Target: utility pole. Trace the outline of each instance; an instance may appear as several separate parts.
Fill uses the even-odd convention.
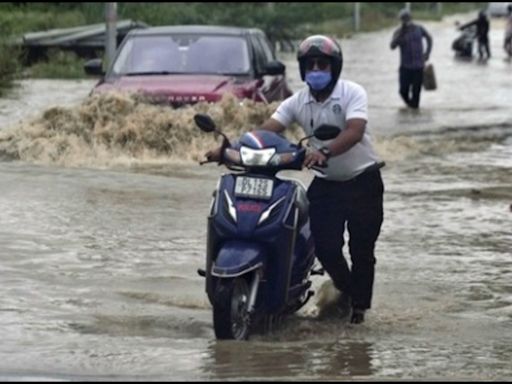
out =
[[[354,5],[354,16],[353,14],[354,20],[354,28],[355,32],[358,32],[360,29],[360,2],[355,2]]]
[[[106,65],[105,70],[108,70],[114,58],[116,50],[117,30],[116,26],[117,18],[117,2],[106,2],[105,5],[106,34],[105,47],[105,51]]]
[[[405,9],[409,12],[411,12],[411,4],[410,2],[406,2],[405,5]]]
[[[442,4],[441,2],[437,2],[436,5],[437,16],[440,17],[442,16]]]

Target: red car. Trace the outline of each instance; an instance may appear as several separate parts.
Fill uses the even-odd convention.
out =
[[[276,60],[274,52],[264,33],[260,29],[213,26],[166,26],[132,30],[127,34],[116,53],[115,59],[105,75],[102,70],[102,59],[94,59],[83,65],[87,74],[103,76],[92,92],[99,92],[113,90],[139,91],[162,102],[163,101],[175,106],[203,101],[214,102],[219,101],[225,93],[230,92],[242,99],[249,99],[267,103],[284,99],[291,95],[286,79],[284,64]]]

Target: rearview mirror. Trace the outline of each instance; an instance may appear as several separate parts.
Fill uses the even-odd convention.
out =
[[[103,71],[102,64],[102,59],[100,58],[95,58],[97,59],[93,59],[86,62],[85,63],[83,67],[86,74],[96,76],[102,76],[106,73]]]
[[[194,120],[196,124],[202,131],[207,132],[212,132],[216,131],[216,126],[214,122],[210,116],[203,114],[195,114],[194,116]]]
[[[323,124],[321,126],[314,130],[314,137],[322,141],[329,140],[336,138],[341,131],[342,130],[338,127],[333,125]]]
[[[285,69],[286,69],[285,65],[279,61],[271,61],[266,64],[264,70],[266,75],[281,75],[285,73]]]

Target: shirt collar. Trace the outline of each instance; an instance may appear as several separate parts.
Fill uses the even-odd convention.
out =
[[[324,101],[323,100],[322,104],[330,102],[332,100],[338,100],[340,99],[342,83],[343,80],[339,79],[336,84],[328,98]],[[305,98],[304,105],[305,105],[318,102],[314,99],[314,98],[310,91],[309,87],[307,85],[306,89],[307,93],[307,97]]]

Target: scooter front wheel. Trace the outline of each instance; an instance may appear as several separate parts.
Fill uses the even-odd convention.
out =
[[[250,316],[248,312],[250,290],[246,279],[242,277],[233,278],[219,279],[215,292],[213,306],[213,319],[215,334],[218,339],[226,339],[245,340],[249,338],[250,324]]]

